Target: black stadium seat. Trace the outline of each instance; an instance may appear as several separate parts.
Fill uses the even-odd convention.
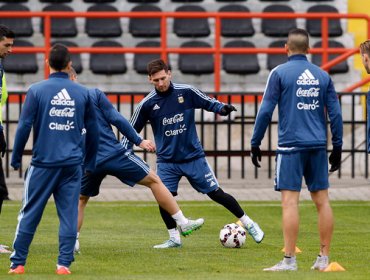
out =
[[[27,0],[1,0],[0,2],[13,3],[25,3],[29,1]]]
[[[321,35],[321,19],[307,19],[306,22],[306,29],[310,35],[316,37],[320,37]],[[339,19],[330,19],[329,22],[328,34],[333,37],[336,36],[340,36],[344,33],[343,32]],[[310,7],[307,11],[307,13],[338,13],[338,11],[334,6],[328,5],[317,5]]]
[[[171,0],[171,2],[180,3],[192,3],[199,2],[203,2],[203,0]]]
[[[235,19],[229,18],[221,19],[221,35],[225,37],[234,37],[253,36],[255,32],[252,22],[251,18],[241,18]],[[248,8],[242,5],[234,4],[229,4],[231,5],[226,5],[220,8],[218,12],[233,12],[248,13],[250,12]]]
[[[18,54],[14,53],[14,54],[7,56],[3,59],[3,65],[5,72],[9,73],[22,74],[30,74],[37,73],[38,69],[37,59],[35,53],[20,53]],[[23,40],[17,39],[13,41],[15,47],[34,47],[33,43]]]
[[[135,53],[134,58],[133,67],[136,72],[140,74],[147,74],[147,64],[151,61],[155,59],[157,59],[161,57],[161,53],[149,53],[143,54]],[[159,47],[161,42],[157,41],[144,41],[136,45],[136,48],[145,47]]]
[[[127,0],[127,2],[132,3],[157,3],[161,1],[159,0]]]
[[[281,18],[283,19],[262,19],[262,32],[267,36],[282,37],[286,37],[291,29],[293,29],[297,27],[295,19],[285,19]],[[266,7],[263,11],[263,12],[270,13],[282,12],[287,13],[294,13],[294,11],[290,6],[284,5],[271,5]]]
[[[90,54],[90,70],[95,74],[106,74],[104,75],[121,74],[126,73],[127,69],[125,58],[125,54]],[[99,41],[93,44],[92,47],[124,47],[120,43],[113,41],[106,40],[104,41]]]
[[[82,72],[83,69],[81,57],[80,53],[72,53],[71,56],[72,65],[75,70],[78,74]],[[70,41],[61,40],[63,41],[56,41],[52,42],[52,45],[59,43],[64,45],[68,47],[77,47],[79,46],[75,43]]]
[[[120,22],[120,18],[87,18],[85,22],[85,32],[91,37],[118,37],[122,35],[122,30]],[[87,12],[118,12],[117,8],[113,6],[106,4],[97,4],[88,8]]]
[[[288,58],[287,59],[287,54],[268,54],[267,59],[267,69],[270,70],[283,63],[287,62]],[[287,40],[280,40],[272,42],[269,46],[269,48],[284,48],[286,41]]]
[[[232,74],[254,74],[259,72],[260,68],[258,63],[258,59],[256,54],[246,54],[235,53],[231,54],[223,54],[222,65],[225,72]],[[234,40],[236,41],[231,41],[224,45],[225,48],[255,48],[255,45],[253,43],[241,40]]]
[[[187,74],[193,74],[197,75],[202,74],[209,74],[214,72],[214,61],[213,54],[180,54],[179,56],[178,63],[179,69],[182,73]],[[181,45],[182,48],[190,48],[188,47],[197,48],[210,48],[212,46],[205,42],[199,41],[190,41]]]
[[[346,73],[349,71],[349,66],[347,60],[344,60],[344,61],[336,65],[329,69],[329,73],[331,74]],[[312,63],[313,63],[319,66],[322,66],[322,55],[320,54],[313,54],[312,57]],[[343,44],[339,42],[331,40],[329,40],[329,47],[332,48],[344,48]],[[335,58],[341,54],[329,54],[329,58],[328,56],[329,61],[334,59]],[[321,41],[317,42],[313,45],[313,48],[319,48],[322,46],[322,42]]]
[[[71,0],[39,0],[39,2],[44,3],[70,3],[73,1]]]
[[[159,37],[160,35],[160,23],[161,19],[159,18],[130,18],[129,23],[129,32],[135,37]],[[158,6],[147,4],[143,5],[136,6],[130,11],[141,12],[161,12],[161,10]]]
[[[51,20],[51,36],[54,37],[74,37],[76,36],[78,32],[75,18],[55,18]],[[67,5],[61,4],[52,4],[45,7],[44,7],[43,11],[54,11],[73,12],[73,9]],[[40,31],[43,35],[44,31],[44,23],[42,19],[40,22]]]
[[[88,3],[113,3],[117,1],[115,0],[83,0],[83,2]]]
[[[176,35],[180,37],[204,37],[210,35],[210,27],[207,18],[175,18],[174,21],[173,30]],[[206,12],[204,8],[200,6],[194,5],[184,5],[177,8],[175,12]]]
[[[21,36],[27,37],[33,35],[33,29],[32,25],[31,18],[27,18],[23,17],[25,18],[0,18],[0,24],[3,24],[7,26],[15,33],[16,37]],[[0,7],[0,11],[2,12],[7,11],[20,11],[24,12],[25,11],[29,12],[30,11],[28,7],[24,5],[16,3],[10,3],[4,5]]]

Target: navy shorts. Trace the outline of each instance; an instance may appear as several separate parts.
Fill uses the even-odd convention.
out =
[[[194,189],[201,193],[206,194],[218,188],[219,184],[213,172],[206,159],[207,158],[202,157],[185,163],[157,163],[157,173],[166,187],[174,194],[177,195],[178,185],[181,177],[185,176]]]
[[[150,170],[149,166],[139,157],[132,153],[126,153],[124,154],[120,153],[112,158],[98,165],[96,169],[91,173],[82,177],[81,189],[80,194],[86,196],[92,197],[93,196],[97,196],[99,193],[100,186],[103,179],[108,175],[114,176],[124,183],[130,186],[134,186],[138,182],[148,175]]]
[[[328,170],[328,166],[327,153],[325,149],[315,149],[317,150],[301,151],[285,154],[285,153],[277,155],[275,177],[275,190],[279,191],[283,190],[300,191],[302,186],[302,179],[304,176],[307,187],[310,192],[315,192],[321,190],[329,189]]]

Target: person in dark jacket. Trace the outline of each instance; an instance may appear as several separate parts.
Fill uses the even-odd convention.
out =
[[[50,69],[49,79],[31,85],[26,95],[15,137],[11,166],[16,170],[20,167],[24,148],[29,137],[31,129],[33,129],[33,139],[32,160],[25,176],[23,204],[18,217],[18,224],[13,245],[14,251],[10,256],[11,264],[9,274],[23,274],[30,246],[48,199],[53,195],[60,223],[59,234],[59,252],[56,274],[71,274],[69,268],[74,258],[73,250],[76,241],[78,208],[78,203],[82,173],[89,172],[95,168],[95,161],[99,135],[94,108],[87,88],[69,80],[68,72],[71,66],[70,54],[66,46],[57,43],[50,50],[47,61]],[[85,171],[80,167],[84,163]]]

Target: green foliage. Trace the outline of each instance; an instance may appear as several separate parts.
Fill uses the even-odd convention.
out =
[[[206,223],[202,229],[183,239],[183,247],[169,250],[152,249],[153,245],[160,243],[167,239],[168,235],[159,215],[158,206],[153,202],[90,202],[86,208],[84,225],[80,235],[81,252],[71,267],[73,279],[249,279],[369,279],[370,225],[368,221],[370,214],[370,202],[332,202],[336,222],[332,245],[331,261],[336,261],[346,268],[347,272],[322,273],[309,270],[315,259],[319,248],[315,206],[310,202],[305,202],[300,205],[301,224],[298,246],[304,253],[297,255],[299,271],[295,272],[263,272],[262,269],[276,264],[282,257],[283,239],[281,229],[281,208],[279,202],[242,202],[242,206],[252,219],[258,222],[265,232],[265,240],[260,244],[256,244],[248,235],[246,245],[240,249],[231,249],[223,248],[218,239],[219,230],[226,224],[237,220],[222,207],[212,202],[180,202],[183,212],[192,218],[205,217]],[[32,244],[27,262],[25,276],[7,276],[9,264],[8,255],[0,255],[0,279],[60,279],[64,277],[54,275],[58,246],[58,221],[54,204],[49,202]],[[20,206],[18,202],[5,202],[0,219],[1,223],[0,243],[10,245],[13,239],[16,226],[16,219]]]

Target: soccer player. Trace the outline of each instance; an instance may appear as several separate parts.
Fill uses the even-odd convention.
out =
[[[188,85],[171,83],[171,71],[163,60],[159,59],[148,63],[149,82],[155,87],[140,103],[132,116],[131,123],[139,133],[149,119],[154,134],[157,151],[157,173],[165,185],[169,189],[173,196],[177,196],[178,184],[181,177],[185,176],[195,190],[207,195],[216,202],[222,205],[239,219],[257,243],[262,241],[264,234],[256,222],[247,216],[234,197],[226,193],[221,189],[217,180],[205,157],[204,151],[197,136],[194,113],[198,107],[225,116],[236,110],[234,106],[222,103],[207,96],[198,89]],[[154,246],[154,248],[170,248],[182,246],[180,235],[175,222],[169,214],[160,206],[160,213],[167,227],[170,239],[161,244]],[[127,139],[123,139],[123,144],[128,145]]]
[[[4,134],[4,129],[2,123],[2,106],[6,103],[8,95],[7,91],[5,74],[2,63],[0,61],[0,146],[1,158],[5,155],[7,145]],[[11,53],[14,41],[15,35],[12,30],[7,27],[3,25],[0,25],[0,58],[2,59]],[[2,207],[3,201],[9,199],[8,194],[7,186],[5,181],[5,177],[2,164],[2,160],[0,158],[0,214]],[[11,253],[7,246],[3,245],[0,245],[0,253]]]
[[[323,270],[328,266],[330,245],[333,231],[333,216],[328,195],[329,183],[328,179],[327,144],[327,133],[326,116],[329,115],[333,149],[329,159],[331,165],[330,172],[334,172],[340,167],[341,159],[343,128],[341,111],[337,95],[330,77],[327,73],[309,62],[306,57],[309,50],[309,40],[308,33],[300,28],[289,31],[288,39],[285,46],[288,56],[288,62],[280,65],[273,69],[268,77],[267,84],[259,111],[257,116],[251,141],[252,161],[256,167],[260,167],[261,155],[260,145],[271,119],[276,104],[279,110],[278,141],[276,167],[275,190],[280,191],[282,200],[283,230],[285,250],[285,255],[282,261],[264,271],[274,271],[297,270],[295,251],[299,225],[299,213],[298,206],[302,180],[304,178],[318,212],[318,223],[320,239],[320,251],[312,269]]]
[[[114,176],[129,186],[133,186],[137,184],[143,185],[150,188],[157,202],[176,222],[183,236],[188,235],[203,225],[205,219],[190,220],[185,217],[179,208],[176,201],[157,175],[154,173],[144,161],[133,153],[132,150],[128,151],[117,139],[112,129],[112,125],[118,128],[119,131],[133,143],[141,148],[150,152],[155,152],[155,145],[149,140],[142,139],[130,124],[112,105],[104,93],[97,89],[89,89],[90,98],[93,102],[97,117],[97,120],[100,132],[99,143],[99,148],[97,152],[96,169],[90,173],[83,176],[79,204],[78,229],[78,234],[75,247],[75,252],[79,252],[80,247],[78,239],[84,217],[84,211],[90,197],[97,196],[99,191],[102,180],[108,175]],[[71,68],[70,77],[73,81],[77,79],[76,73]]]
[[[95,168],[95,160],[99,134],[95,113],[88,89],[69,80],[68,73],[71,66],[70,53],[65,45],[57,44],[50,49],[47,63],[50,69],[49,79],[33,84],[28,90],[21,114],[15,137],[14,147],[11,161],[11,165],[16,171],[20,166],[23,152],[32,127],[33,129],[33,146],[31,163],[26,173],[22,207],[18,217],[18,224],[13,245],[14,251],[10,256],[11,264],[9,274],[23,274],[30,246],[48,199],[53,195],[60,223],[59,232],[59,252],[56,274],[71,274],[69,267],[74,259],[73,251],[76,240],[77,228],[78,202],[83,170],[81,166],[83,162],[85,171],[89,172]]]

